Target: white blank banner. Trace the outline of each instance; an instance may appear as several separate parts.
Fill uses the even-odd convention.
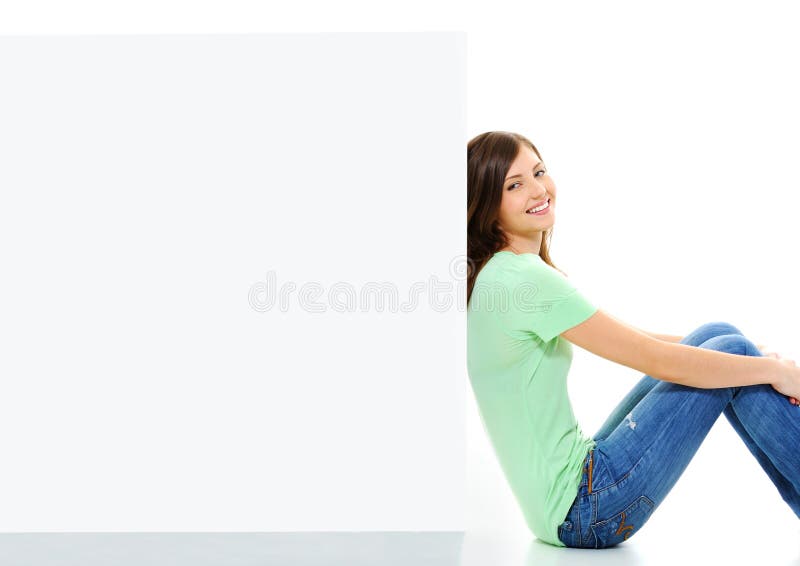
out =
[[[453,266],[465,253],[465,33],[331,34],[0,37],[0,319],[1,531],[181,531],[462,530],[464,526],[464,311]],[[451,301],[413,293],[433,280],[449,282]],[[381,307],[369,301],[369,288],[388,286],[399,299]]]

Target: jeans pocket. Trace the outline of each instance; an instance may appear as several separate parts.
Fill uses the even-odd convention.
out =
[[[616,478],[609,469],[608,456],[598,447],[590,452],[591,460],[591,492],[594,493],[606,490],[616,484]]]
[[[649,518],[655,506],[652,500],[643,494],[621,512],[608,519],[595,522],[590,526],[595,536],[598,548],[602,548],[616,545],[628,539],[640,529]]]

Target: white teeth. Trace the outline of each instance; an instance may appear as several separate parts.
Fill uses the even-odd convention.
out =
[[[527,210],[526,212],[529,213],[537,212],[542,210],[548,207],[549,205],[549,199],[546,203],[537,208]]]

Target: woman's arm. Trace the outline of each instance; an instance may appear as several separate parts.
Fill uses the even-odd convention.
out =
[[[673,343],[678,343],[682,340],[682,336],[675,335],[661,334],[654,333],[642,330],[639,330],[652,337],[660,340]]]
[[[766,356],[744,356],[676,343],[670,343],[657,339],[619,320],[599,308],[594,314],[581,323],[560,334],[568,341],[599,356],[649,375],[657,379],[694,387],[711,389],[725,387],[775,383],[783,379],[787,372],[781,361]]]
[[[647,335],[662,341],[673,343],[678,343],[682,340],[682,336],[649,332],[636,327],[633,327],[637,330]],[[609,313],[605,313],[609,316],[611,316]]]

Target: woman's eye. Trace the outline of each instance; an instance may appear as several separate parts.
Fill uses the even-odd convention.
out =
[[[517,182],[514,183],[508,187],[508,190],[511,190],[515,188],[515,186],[521,184]],[[536,175],[538,175],[540,173],[544,174],[547,171],[544,169],[537,171]]]

